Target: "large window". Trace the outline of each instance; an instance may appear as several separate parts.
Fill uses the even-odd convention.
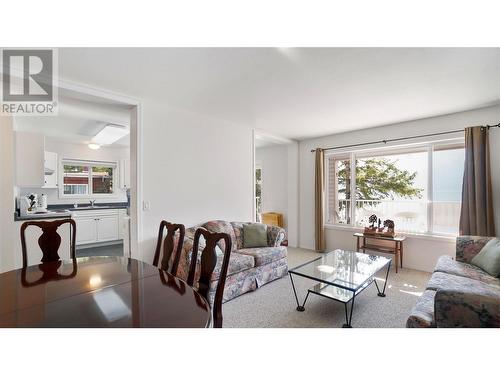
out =
[[[464,158],[464,147],[462,142],[447,142],[404,147],[394,147],[375,150],[326,155],[327,177],[327,223],[358,227],[368,226],[368,219],[373,213],[382,220],[391,219],[395,222],[397,232],[414,233],[457,234],[460,210],[460,203]]]
[[[103,195],[112,195],[114,192],[114,183],[115,179],[116,163],[91,162],[75,160],[63,160],[62,165],[62,196],[97,197]]]

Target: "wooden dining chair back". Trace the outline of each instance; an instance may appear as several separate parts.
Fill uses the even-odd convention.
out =
[[[185,235],[185,228],[183,224],[175,224],[162,220],[160,224],[155,252],[153,260],[153,265],[158,267],[160,259],[160,254],[162,251],[162,243],[163,245],[163,252],[160,266],[159,268],[168,272],[174,275],[176,275],[180,259]],[[174,248],[174,240],[177,230],[179,233],[179,238],[174,258],[170,270],[169,269],[169,264]],[[167,232],[165,239],[163,239],[165,228]]]
[[[199,278],[197,281],[197,290],[207,301],[209,298],[210,284],[213,272],[217,264],[218,257],[216,251],[217,244],[220,240],[224,240],[225,246],[224,254],[221,267],[213,304],[212,303],[213,328],[222,328],[223,317],[222,314],[222,305],[224,290],[228,269],[232,243],[229,235],[225,233],[212,233],[203,228],[199,228],[195,231],[190,267],[187,282],[188,285],[196,288],[195,281],[199,244],[201,235],[205,238],[206,243],[200,258],[200,269]]]
[[[70,258],[74,260],[76,259],[76,254],[75,250],[76,244],[76,222],[72,219],[61,219],[63,220],[47,221],[27,221],[22,224],[20,230],[22,250],[22,254],[23,268],[27,267],[28,263],[27,255],[26,238],[25,234],[26,230],[29,226],[34,226],[38,227],[42,230],[42,234],[38,239],[38,244],[43,254],[41,259],[41,263],[53,262],[61,259],[58,253],[62,238],[57,231],[60,226],[68,223],[70,226]]]

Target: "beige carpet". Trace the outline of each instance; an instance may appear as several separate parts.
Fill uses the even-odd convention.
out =
[[[345,321],[345,311],[342,303],[312,294],[308,298],[304,312],[296,312],[296,304],[289,276],[272,282],[252,292],[248,293],[228,302],[223,305],[224,327],[229,328],[265,328],[269,327],[278,328],[339,328]],[[399,270],[397,274],[391,269],[387,286],[385,298],[378,297],[376,288],[373,284],[356,297],[352,321],[352,327],[380,328],[405,327],[406,320],[418,297],[424,291],[431,273],[406,269]],[[316,252],[297,248],[288,248],[289,267],[292,268],[318,256]],[[294,276],[294,280],[301,303],[307,292],[307,289],[317,282]],[[385,270],[377,276],[385,278]]]

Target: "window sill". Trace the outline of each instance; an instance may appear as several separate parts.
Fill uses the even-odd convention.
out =
[[[403,235],[408,238],[413,238],[417,239],[438,241],[449,242],[455,242],[457,235],[450,235],[428,234],[407,233],[401,232],[396,233]],[[328,230],[339,230],[346,231],[354,233],[359,232],[363,232],[363,227],[354,227],[345,225],[333,224],[325,224],[324,228]]]

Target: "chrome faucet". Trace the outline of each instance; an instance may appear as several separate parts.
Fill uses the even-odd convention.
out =
[[[94,205],[96,200],[94,199],[95,200],[90,200],[91,207],[94,208]]]

